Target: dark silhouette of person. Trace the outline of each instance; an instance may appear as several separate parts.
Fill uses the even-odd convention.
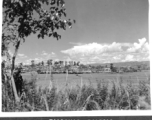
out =
[[[17,92],[19,96],[22,94],[23,86],[23,79],[21,73],[21,69],[20,67],[14,75],[14,78]]]

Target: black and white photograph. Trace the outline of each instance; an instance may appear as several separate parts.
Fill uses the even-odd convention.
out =
[[[149,28],[149,0],[2,0],[2,11],[1,56],[1,113],[16,112],[33,112],[37,111],[41,112],[50,111],[93,111],[118,110],[123,111],[127,110],[138,111],[142,111],[151,110],[150,64],[150,51]]]

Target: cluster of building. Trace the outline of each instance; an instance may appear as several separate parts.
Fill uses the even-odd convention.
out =
[[[50,65],[56,66],[54,65],[66,66],[70,65],[71,66],[79,66],[80,64],[80,62],[72,61],[54,61],[50,62],[53,63]]]
[[[79,63],[81,62],[77,61],[58,61],[48,60],[48,61],[44,63],[43,61],[36,64],[35,65],[34,61],[31,61],[31,65],[22,65],[22,72],[24,73],[33,71],[37,71],[40,74],[51,73],[49,72],[56,73],[66,73],[68,71],[69,74],[76,73],[103,73],[101,72],[106,73],[115,73],[132,72],[137,72],[143,70],[143,67],[135,66],[125,66],[117,67],[113,66],[113,64],[98,65],[94,66],[96,65],[84,65]],[[17,66],[16,67],[16,68],[20,66],[21,65]]]
[[[103,73],[101,72],[106,73],[115,73],[132,72],[136,72],[141,71],[141,69],[133,67],[127,66],[129,67],[112,67],[111,69],[110,64],[108,67],[107,65],[103,66],[99,65],[100,66],[85,65],[81,64],[78,62],[72,62],[66,63],[65,61],[65,64],[61,62],[61,64],[53,63],[55,64],[49,65],[43,65],[45,66],[39,65],[35,65],[34,67],[28,66],[24,66],[22,70],[22,72],[28,72],[33,71],[33,70],[38,72],[40,74],[51,73],[49,72],[56,73],[66,73],[68,71],[69,74],[76,73],[82,74],[83,73]]]
[[[33,61],[31,65],[24,65],[22,68],[22,72],[28,72],[33,71],[33,70],[38,72],[39,73],[49,73],[50,71],[50,69],[52,69],[51,72],[58,73],[65,73],[67,70],[67,68],[69,72],[76,70],[80,66],[80,62],[72,61],[57,61],[49,60],[45,63],[43,62],[37,63],[39,64],[34,64]]]

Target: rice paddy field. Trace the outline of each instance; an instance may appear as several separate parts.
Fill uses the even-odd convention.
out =
[[[148,82],[148,81],[150,77],[150,71],[144,71],[140,72],[124,73],[121,74],[119,73],[100,73],[82,74],[67,74],[53,74],[53,79],[55,86],[57,89],[58,90],[64,89],[66,85],[67,82],[70,88],[73,88],[77,86],[87,85],[91,84],[92,86],[96,87],[98,82],[100,81],[102,83],[109,83],[109,84],[114,81],[121,81],[124,85],[128,83],[134,84],[134,85],[139,83],[139,81],[143,81]],[[50,74],[36,74],[35,76],[37,79],[37,83],[36,81],[38,87],[44,88],[49,87],[51,76],[50,78]],[[29,81],[31,80],[31,73],[25,73],[22,75],[24,80]]]

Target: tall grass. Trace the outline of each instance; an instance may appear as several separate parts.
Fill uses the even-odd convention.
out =
[[[67,85],[66,85],[65,89],[61,91],[62,90],[58,91],[54,85],[51,89],[47,88],[43,89],[39,87],[37,90],[36,81],[36,77],[32,77],[30,83],[25,80],[24,81],[24,91],[21,97],[21,101],[20,102],[17,106],[14,101],[15,101],[10,82],[9,77],[7,81],[8,82],[3,83],[2,86],[2,111],[5,112],[26,111],[73,111],[94,110],[138,110],[142,109],[146,110],[150,109],[151,104],[150,101],[150,86],[149,82],[139,81],[138,84],[134,85],[131,81],[124,84],[124,80],[121,78],[113,80],[111,80],[111,82],[104,80],[105,81],[101,80],[96,81],[97,85],[95,88],[91,83],[89,85],[83,84],[83,80],[81,77],[81,84],[82,85],[71,88]]]

